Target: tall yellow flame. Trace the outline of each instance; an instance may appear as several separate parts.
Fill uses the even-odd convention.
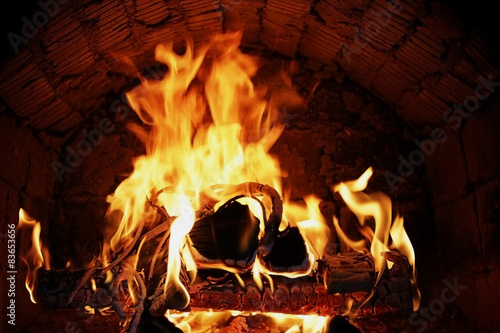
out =
[[[255,86],[252,80],[258,69],[257,59],[240,51],[241,32],[215,36],[211,41],[195,50],[192,40],[187,42],[186,50],[182,55],[174,52],[172,43],[160,45],[155,49],[156,60],[168,66],[169,72],[161,81],[146,80],[127,94],[129,103],[144,125],[130,125],[131,130],[143,141],[147,153],[135,159],[133,173],[119,185],[113,194],[108,197],[109,206],[108,217],[115,223],[115,227],[103,246],[103,261],[107,262],[131,243],[135,235],[144,228],[153,228],[159,219],[148,219],[145,215],[147,201],[153,201],[157,207],[164,207],[170,216],[176,217],[169,230],[167,278],[164,285],[165,295],[173,295],[180,300],[189,300],[188,294],[179,279],[180,265],[186,265],[189,272],[202,267],[217,267],[238,274],[237,270],[220,264],[196,263],[187,249],[190,241],[186,236],[196,221],[195,215],[204,208],[204,202],[200,201],[201,194],[211,197],[215,202],[230,199],[219,197],[220,192],[207,190],[218,186],[254,182],[271,186],[281,194],[281,171],[278,160],[269,154],[269,150],[281,134],[283,128],[266,99],[266,88]],[[318,207],[320,199],[306,198],[306,206],[285,205],[282,229],[289,225],[297,226],[304,238],[309,254],[310,268],[299,273],[288,273],[292,276],[308,275],[316,260],[321,257],[328,237],[328,229]],[[256,259],[253,269],[256,282],[264,275],[271,283],[270,272]],[[252,200],[242,201],[263,224],[262,207]],[[265,227],[261,226],[260,238]]]
[[[283,128],[266,99],[266,88],[255,86],[252,80],[258,67],[256,59],[239,51],[241,32],[216,36],[196,51],[192,41],[188,41],[184,54],[174,53],[172,44],[159,45],[156,49],[156,60],[168,66],[170,72],[161,80],[146,80],[127,94],[128,101],[143,123],[130,126],[131,130],[142,140],[146,148],[146,154],[134,159],[134,172],[119,185],[114,193],[107,198],[110,205],[107,216],[116,223],[115,228],[103,246],[104,263],[128,246],[144,228],[152,229],[160,219],[148,217],[145,211],[149,204],[163,208],[173,220],[169,230],[167,274],[164,287],[164,295],[181,302],[175,306],[179,309],[189,304],[189,293],[179,279],[179,273],[184,267],[189,273],[204,268],[221,268],[236,274],[236,278],[242,283],[239,269],[220,263],[196,261],[197,256],[187,236],[197,221],[197,216],[206,209],[207,197],[214,211],[229,198],[222,196],[223,191],[213,190],[229,185],[253,182],[271,186],[282,195],[281,180],[282,173],[277,159],[269,154],[269,150],[281,134]],[[394,239],[392,244],[414,260],[405,230],[396,228],[391,234],[391,199],[382,193],[367,194],[363,192],[373,172],[370,167],[359,179],[338,184],[333,190],[341,195],[349,207],[357,216],[370,244],[379,278],[388,263],[381,253],[389,250],[390,236]],[[251,269],[256,283],[263,287],[263,275],[272,287],[272,274],[279,274],[294,277],[309,275],[317,259],[322,258],[329,235],[329,229],[319,209],[320,199],[311,196],[304,198],[305,206],[284,202],[281,230],[290,227],[297,227],[304,240],[310,266],[298,272],[271,272],[260,260],[255,260]],[[322,332],[326,321],[317,317],[302,318],[300,324],[290,320],[288,331],[293,332],[302,327],[310,327],[310,332]],[[261,222],[260,238],[264,232],[264,222],[269,211],[263,213],[260,205],[247,198],[241,200]],[[189,332],[200,315],[196,314],[187,319],[184,314],[170,313],[169,317]],[[355,242],[348,239],[334,219],[338,234],[355,250],[363,251],[368,241]],[[365,222],[371,216],[375,221],[375,230],[371,230]],[[269,209],[270,204],[263,199],[261,204]],[[217,316],[218,320],[224,320],[225,316]],[[135,268],[140,259],[135,257]]]
[[[25,285],[30,295],[30,298],[33,303],[36,303],[34,292],[36,282],[37,270],[45,264],[45,270],[50,268],[49,260],[44,260],[44,254],[48,258],[47,251],[43,248],[40,236],[41,232],[41,223],[32,218],[21,208],[19,211],[19,216],[18,231],[29,231],[31,228],[31,246],[27,252],[20,254],[21,259],[26,263],[28,270],[26,278]]]

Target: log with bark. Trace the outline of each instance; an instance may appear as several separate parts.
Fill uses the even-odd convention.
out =
[[[303,269],[308,257],[299,231],[291,227],[279,232],[282,213],[282,202],[278,193],[271,187],[256,183],[214,186],[201,193],[201,210],[196,212],[197,222],[189,234],[188,241],[181,252],[198,250],[198,255],[194,255],[198,270],[196,279],[181,258],[180,263],[179,281],[166,280],[170,259],[165,246],[171,237],[170,228],[175,218],[155,202],[159,192],[176,190],[171,188],[162,189],[148,201],[147,210],[156,208],[155,227],[147,229],[145,219],[152,217],[147,214],[138,226],[133,239],[114,255],[114,260],[106,266],[97,259],[87,270],[55,270],[38,272],[37,299],[43,306],[54,308],[93,308],[95,313],[103,309],[115,311],[128,325],[130,333],[136,332],[144,316],[162,318],[167,310],[196,311],[234,311],[328,316],[345,315],[355,318],[366,316],[373,317],[390,313],[408,315],[412,307],[411,271],[407,259],[396,252],[385,252],[385,257],[394,264],[379,277],[375,271],[373,259],[369,252],[326,255],[317,261],[312,272]],[[244,196],[260,202],[265,233],[261,239],[257,238],[259,221],[246,206],[236,201]],[[270,269],[269,274],[260,274],[256,282],[250,270],[257,260],[261,265]],[[130,255],[139,256],[134,267],[126,261]],[[215,210],[216,203],[232,198]],[[247,245],[242,248],[239,243],[243,241]],[[219,269],[225,263],[226,270]]]
[[[372,257],[368,254],[340,254],[333,256],[326,256],[318,262],[318,269],[308,276],[293,278],[272,275],[270,279],[263,279],[264,288],[260,291],[249,273],[240,275],[246,286],[242,287],[233,274],[209,270],[199,272],[197,279],[187,287],[191,298],[189,307],[185,309],[190,311],[205,310],[221,311],[230,310],[257,312],[270,312],[292,314],[342,315],[348,311],[348,304],[352,304],[356,312],[354,316],[375,316],[389,314],[408,315],[412,308],[412,299],[410,278],[411,271],[405,257],[395,252],[390,252],[385,256],[394,263],[393,267],[384,273],[377,286],[373,286],[375,275]],[[116,293],[109,288],[115,284],[106,283],[103,279],[95,279],[95,289],[91,283],[86,283],[69,303],[70,294],[85,272],[66,270],[38,271],[37,299],[43,306],[55,308],[82,307],[86,305],[99,309],[112,306],[116,310],[116,304],[126,301],[116,299]],[[356,308],[356,303],[361,301],[374,288],[373,297],[361,307]],[[152,301],[163,302],[161,293],[156,295]],[[162,315],[161,311],[153,314]]]

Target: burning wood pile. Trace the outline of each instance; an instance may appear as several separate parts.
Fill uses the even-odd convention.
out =
[[[416,286],[413,251],[400,216],[392,219],[391,200],[382,193],[363,193],[373,172],[370,167],[359,179],[339,184],[331,190],[339,193],[358,218],[364,239],[353,241],[343,232],[335,218],[331,227],[319,210],[320,200],[311,195],[300,205],[287,200],[280,182],[284,174],[277,161],[268,152],[283,130],[273,107],[273,97],[262,87],[255,86],[251,79],[257,69],[256,59],[239,51],[240,32],[218,36],[198,49],[188,42],[185,54],[179,55],[173,51],[172,45],[159,45],[156,51],[156,60],[167,65],[170,72],[161,80],[146,80],[127,94],[128,100],[144,125],[131,124],[130,129],[144,142],[147,154],[135,159],[133,173],[108,197],[109,207],[106,220],[109,224],[101,255],[84,269],[37,270],[42,264],[41,246],[25,258],[31,269],[27,285],[36,300],[46,306],[58,308],[84,308],[91,313],[113,311],[121,317],[124,331],[137,332],[145,316],[168,319],[185,332],[205,331],[214,326],[246,325],[240,318],[256,313],[287,315],[287,332],[325,332],[329,318],[340,315],[353,319],[381,316],[387,314],[407,314],[419,304],[419,294]],[[348,253],[333,253],[326,251],[333,227],[338,237],[353,251]],[[19,225],[37,225],[22,212]],[[293,104],[301,100],[292,93],[287,99]],[[214,318],[205,312],[220,312],[225,316]]]

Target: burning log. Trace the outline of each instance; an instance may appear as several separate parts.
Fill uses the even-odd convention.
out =
[[[164,289],[165,283],[165,279],[167,279],[167,272],[161,276],[161,277],[153,294],[148,298],[151,304],[148,311],[155,317],[161,317],[169,309],[183,310],[189,302],[189,295],[176,288]],[[185,266],[182,263],[179,276],[180,283],[185,287],[186,291],[189,285],[189,276]]]
[[[348,255],[326,256],[320,261],[320,269],[311,276],[296,278],[289,278],[281,276],[272,276],[273,287],[269,284],[265,284],[263,290],[259,291],[258,287],[249,276],[244,277],[245,287],[242,287],[230,277],[212,284],[206,278],[192,284],[190,288],[191,302],[190,309],[211,309],[217,311],[227,310],[271,312],[308,315],[314,314],[321,315],[341,315],[349,311],[349,304],[353,302],[357,315],[363,315],[374,316],[387,313],[402,314],[410,314],[412,306],[411,287],[410,279],[411,273],[405,258],[394,252],[390,252],[386,258],[395,262],[393,268],[384,274],[378,285],[374,287],[375,275],[373,262],[370,255]],[[367,302],[360,304],[373,289],[373,297]],[[359,308],[355,307],[359,302]]]
[[[258,244],[259,224],[259,220],[253,215],[248,206],[240,204],[236,200],[240,197],[235,197],[223,205],[214,213],[208,214],[196,222],[189,233],[189,237],[194,247],[204,259],[212,260],[217,262],[221,262],[231,267],[235,266],[239,268],[246,269],[250,267],[254,262]]]
[[[261,292],[249,274],[241,275],[246,286],[242,287],[228,272],[219,278],[214,278],[215,274],[211,271],[200,272],[197,278],[188,288],[191,299],[189,307],[184,310],[205,310],[222,311],[229,310],[259,312],[270,312],[309,315],[340,315],[350,311],[350,304],[356,315],[369,317],[389,314],[408,315],[412,310],[411,271],[405,257],[395,252],[387,252],[385,257],[394,263],[392,268],[385,271],[377,286],[373,286],[375,275],[373,262],[369,254],[325,256],[319,263],[319,269],[309,276],[294,278],[275,276],[265,283]],[[95,288],[89,283],[83,286],[71,303],[67,302],[72,291],[85,272],[67,270],[40,271],[37,292],[39,302],[44,306],[54,308],[81,308],[87,305],[97,309],[113,306],[114,311],[119,300],[113,297],[114,291],[109,289],[110,284],[101,279],[95,280]],[[160,317],[167,307],[162,294],[156,293],[147,309]],[[373,288],[373,295],[367,302],[361,303]],[[155,307],[150,306],[154,301],[158,303]]]
[[[194,284],[190,289],[191,301],[190,306],[192,310],[210,309],[217,311],[232,310],[254,312],[266,312],[309,315],[314,314],[325,316],[342,313],[342,306],[346,303],[346,299],[353,295],[329,294],[326,288],[314,277],[292,279],[280,276],[272,278],[273,289],[269,284],[265,284],[262,292],[253,281],[251,275],[243,277],[245,287],[241,287],[237,282],[230,278],[213,284],[203,281]],[[366,293],[362,292],[356,295],[360,300]]]
[[[264,258],[268,256],[273,246],[279,231],[279,227],[281,223],[283,210],[283,203],[280,195],[273,187],[255,182],[248,182],[237,185],[217,185],[202,194],[209,198],[212,197],[211,191],[221,188],[223,190],[216,195],[246,195],[252,197],[259,195],[265,195],[271,202],[271,211],[268,217],[264,213],[264,224],[265,226],[264,235],[261,240],[258,250],[259,258]],[[208,199],[206,205],[212,209],[219,200],[212,200]]]
[[[289,227],[279,234],[269,255],[264,262],[261,261],[264,265],[267,268],[272,272],[303,272],[307,271],[311,263],[304,240],[297,227]]]
[[[87,271],[79,270],[61,269],[63,270],[41,270],[38,272],[37,291],[36,295],[37,301],[47,308],[82,308],[86,305],[96,308],[104,308],[112,305],[113,301],[111,292],[104,282],[103,278],[94,280],[95,288],[90,281],[86,284],[72,297],[72,293],[77,285],[82,279]]]
[[[358,291],[371,291],[373,287],[374,275],[374,269],[373,262],[370,255],[361,255],[349,256],[340,254],[336,256],[325,256],[324,261],[324,280],[329,293],[348,293]]]

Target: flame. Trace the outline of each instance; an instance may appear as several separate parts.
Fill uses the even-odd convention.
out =
[[[333,192],[339,192],[345,202],[351,211],[356,215],[361,226],[365,226],[367,219],[372,216],[375,221],[375,228],[373,237],[371,243],[370,251],[374,258],[375,268],[379,273],[379,278],[387,264],[386,260],[381,253],[389,250],[388,244],[390,228],[392,216],[392,206],[390,198],[386,195],[380,192],[369,194],[362,192],[367,186],[368,181],[373,174],[373,170],[370,166],[357,180],[347,182],[343,182],[333,187]],[[336,229],[339,235],[345,236],[336,223]],[[340,238],[354,245],[354,242],[346,238]],[[359,247],[355,247],[354,250],[362,252],[363,248]],[[360,246],[359,241],[355,246]]]
[[[415,312],[418,309],[420,301],[420,294],[416,282],[415,254],[410,240],[403,226],[403,218],[396,216],[392,222],[392,202],[388,196],[380,192],[368,194],[363,192],[366,188],[374,170],[370,167],[356,180],[340,183],[334,186],[332,190],[339,193],[349,208],[357,217],[361,227],[361,233],[371,242],[370,251],[374,259],[375,270],[379,273],[375,284],[376,285],[381,277],[384,270],[388,265],[390,269],[393,263],[386,260],[382,253],[391,249],[397,250],[407,258],[412,269],[413,307]],[[349,238],[340,227],[337,219],[334,218],[333,223],[339,237],[346,244],[355,251],[363,252],[366,247],[366,240],[355,241]],[[369,218],[374,218],[374,230],[369,226],[366,223]]]
[[[313,195],[309,195],[304,198],[307,207],[304,207],[295,203],[288,203],[284,205],[284,210],[285,220],[289,221],[292,225],[296,225],[299,229],[305,240],[306,246],[308,249],[311,264],[316,260],[320,258],[324,255],[326,245],[328,241],[330,230],[319,208],[321,200]],[[304,275],[308,275],[313,266],[311,265],[308,270]],[[295,277],[300,276],[300,274],[289,276],[290,277]]]
[[[257,70],[255,59],[240,52],[237,47],[242,34],[236,33],[216,37],[212,42],[195,53],[192,41],[188,42],[186,52],[181,56],[172,51],[172,44],[159,45],[156,50],[156,59],[166,64],[171,69],[162,81],[147,81],[127,94],[129,102],[144,123],[150,127],[148,131],[136,125],[130,127],[145,144],[147,153],[134,161],[134,172],[118,186],[114,194],[109,197],[110,206],[108,215],[118,212],[120,219],[117,229],[109,241],[105,243],[103,254],[109,256],[127,246],[141,225],[148,228],[151,221],[144,221],[145,201],[161,189],[170,188],[161,195],[161,204],[172,216],[179,205],[179,195],[184,187],[191,200],[204,190],[218,184],[234,184],[250,181],[256,181],[266,184],[271,184],[279,189],[280,171],[277,161],[267,153],[282,131],[282,126],[271,123],[271,113],[267,110],[265,101],[260,97],[265,92],[255,88],[250,78]],[[200,210],[196,202],[191,202],[194,211]],[[209,59],[204,64],[205,56]]]
[[[37,271],[40,267],[44,266],[45,269],[50,269],[50,264],[48,259],[46,260],[43,258],[49,258],[47,249],[43,247],[40,236],[41,232],[41,223],[32,218],[21,208],[19,211],[19,221],[17,229],[24,234],[26,228],[28,233],[31,228],[31,246],[27,252],[20,254],[21,259],[25,262],[28,268],[25,285],[30,295],[31,301],[36,304],[36,301],[34,295],[34,288],[36,283]]]
[[[176,308],[182,309],[188,306],[189,302],[189,293],[185,288],[178,278],[180,274],[181,266],[181,252],[184,245],[185,239],[186,236],[193,226],[195,219],[195,214],[190,205],[189,200],[186,196],[182,196],[183,201],[180,205],[182,211],[178,217],[171,226],[171,234],[176,236],[171,236],[168,249],[168,254],[167,276],[164,287],[164,297],[173,298],[181,302],[180,304],[176,304]]]
[[[418,288],[417,283],[417,274],[415,264],[415,253],[410,240],[406,231],[404,227],[404,220],[401,216],[397,216],[394,221],[392,227],[390,231],[390,235],[393,241],[392,248],[396,249],[407,258],[409,263],[412,268],[412,275],[411,280],[413,295],[413,310],[417,311],[419,307],[421,298],[421,294]]]
[[[274,313],[268,313],[264,314],[252,312],[229,311],[223,312],[203,311],[189,312],[169,311],[166,312],[166,317],[185,333],[192,333],[217,332],[228,325],[233,320],[238,317],[245,318],[252,318],[248,325],[246,320],[242,320],[242,326],[238,327],[241,331],[264,331],[260,326],[253,328],[248,326],[264,323],[267,329],[266,331],[292,333],[296,332],[319,333],[327,331],[328,318],[315,315],[293,315]]]
[[[250,267],[233,267],[220,260],[200,260],[200,254],[194,247],[189,234],[200,218],[216,211],[236,195],[230,195],[224,191],[234,185],[252,182],[271,186],[283,197],[281,178],[285,174],[280,168],[279,161],[268,152],[282,133],[283,125],[278,122],[274,107],[266,100],[267,88],[254,85],[252,80],[258,69],[257,59],[240,51],[241,31],[217,36],[195,50],[193,42],[188,40],[184,54],[173,52],[173,43],[158,45],[155,51],[156,60],[166,65],[170,71],[160,80],[143,80],[142,84],[127,93],[128,102],[144,124],[129,126],[145,145],[146,154],[136,158],[133,163],[134,170],[107,199],[110,204],[107,216],[111,223],[110,233],[106,235],[101,261],[107,264],[118,254],[137,242],[139,236],[163,223],[169,227],[151,261],[151,270],[162,264],[157,257],[168,257],[162,295],[180,311],[189,305],[186,274],[192,282],[198,269],[217,268],[232,272],[242,285],[241,273],[251,272],[257,285],[262,289],[264,277],[273,289],[272,275],[284,275],[292,278],[309,275],[324,252],[329,236],[329,228],[319,208],[321,200],[311,195],[304,198],[305,205],[284,201],[280,232],[292,227],[297,229],[304,240],[307,256],[304,266],[293,272],[277,272],[267,266],[257,249]],[[381,253],[388,250],[391,221],[391,201],[383,194],[363,194],[372,173],[369,168],[358,180],[342,183],[335,187],[358,218],[370,242],[377,269],[381,274],[387,263]],[[166,316],[185,332],[197,332],[206,331],[231,318],[231,313],[185,313],[169,310]],[[273,320],[286,322],[288,332],[302,331],[320,332],[325,330],[327,318],[315,316],[302,317],[272,314]],[[253,193],[248,193],[237,201],[248,207],[253,215],[260,221],[259,240],[263,238],[272,200]],[[132,268],[139,271],[146,241],[143,237],[133,259]],[[367,242],[349,242],[352,248],[362,252]],[[367,216],[372,216],[376,222],[375,230],[369,229],[365,222]],[[348,241],[335,220],[336,231]],[[135,303],[137,297],[132,287],[129,295]],[[249,243],[242,240],[239,245],[246,250]],[[135,284],[131,276],[129,286]]]
[[[188,241],[185,236],[195,222],[195,212],[202,210],[204,202],[198,202],[201,193],[223,203],[220,192],[207,190],[222,184],[234,184],[253,182],[270,185],[281,193],[281,172],[278,161],[267,152],[283,131],[265,98],[266,88],[255,87],[251,79],[256,73],[258,66],[256,59],[243,53],[238,49],[241,37],[240,32],[217,36],[209,43],[195,51],[192,41],[188,41],[185,52],[182,56],[172,51],[172,44],[159,45],[156,50],[156,59],[168,66],[169,72],[162,81],[147,80],[127,94],[128,101],[148,129],[133,124],[130,129],[145,143],[147,154],[134,160],[134,172],[118,186],[114,194],[108,197],[109,204],[108,217],[119,217],[115,232],[104,245],[103,257],[108,258],[127,247],[142,228],[152,228],[157,220],[147,218],[145,211],[147,199],[162,207],[172,216],[177,216],[170,229],[168,277],[164,287],[173,286],[178,291],[183,289],[177,275],[181,259],[193,271],[193,260],[184,249]],[[321,256],[326,239],[325,235],[326,225],[317,207],[320,201],[311,198],[306,208],[294,207],[295,213],[304,217],[306,221],[293,221],[305,235],[307,247],[310,251],[310,268],[293,276],[308,275],[316,259]],[[254,270],[256,280],[273,273],[258,263]],[[255,216],[263,223],[261,207],[255,203],[246,202]],[[236,273],[234,269],[219,264],[197,263],[196,267],[217,267]],[[178,207],[188,207],[181,212]],[[261,225],[261,238],[264,229]]]
[[[90,315],[94,315],[96,311],[95,310],[94,308],[88,305],[85,305],[84,308],[84,313]]]

